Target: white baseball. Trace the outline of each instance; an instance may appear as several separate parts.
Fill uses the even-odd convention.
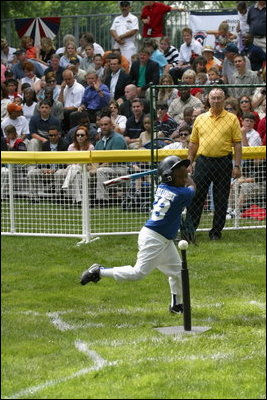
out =
[[[182,250],[186,250],[188,247],[188,242],[185,240],[180,240],[178,244],[179,249]]]

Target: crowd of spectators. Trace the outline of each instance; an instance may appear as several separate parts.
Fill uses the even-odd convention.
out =
[[[166,13],[185,10],[153,1],[145,1],[140,20],[131,13],[132,1],[118,1],[121,14],[113,20],[110,31],[114,44],[112,49],[103,49],[90,32],[82,32],[78,40],[69,34],[64,37],[62,44],[57,50],[51,38],[42,38],[40,47],[35,46],[32,39],[26,36],[21,39],[21,47],[16,49],[2,37],[1,44],[1,143],[10,150],[38,151],[47,150],[115,150],[146,148],[146,142],[150,143],[152,130],[157,131],[157,136],[166,138],[160,143],[168,148],[187,148],[196,116],[209,110],[208,96],[212,85],[233,84],[231,88],[224,89],[225,96],[224,111],[236,114],[242,131],[243,146],[258,145],[266,145],[265,113],[266,109],[266,89],[255,86],[266,81],[266,1],[259,1],[247,9],[246,2],[237,2],[239,22],[236,32],[230,32],[228,23],[224,21],[216,30],[206,30],[207,34],[215,36],[214,47],[206,45],[195,39],[192,31],[188,26],[181,30],[183,42],[179,48],[164,35],[163,18]],[[116,167],[106,164],[90,166],[90,173],[97,177],[97,200],[107,201],[107,194],[103,186],[103,181],[114,175],[125,173],[123,165]],[[148,90],[150,83],[163,85],[157,91],[156,104],[153,104],[156,125],[151,127],[149,94]],[[78,189],[79,180],[72,177],[80,172],[72,167],[65,173],[54,171],[58,183],[66,174],[75,186],[75,201],[81,201]],[[30,172],[31,198],[36,201],[34,197],[36,176],[40,175],[40,169]],[[136,44],[139,31],[142,37],[140,49]],[[191,88],[186,85],[204,85],[208,87]],[[163,87],[166,85],[179,85],[176,88]],[[170,137],[174,143],[163,142]],[[248,85],[240,88],[236,84]],[[84,138],[85,145],[79,145]]]

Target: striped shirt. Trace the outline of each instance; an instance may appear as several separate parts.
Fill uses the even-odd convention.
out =
[[[170,64],[177,64],[178,62],[179,52],[177,48],[171,45],[164,53],[164,55],[169,65]]]

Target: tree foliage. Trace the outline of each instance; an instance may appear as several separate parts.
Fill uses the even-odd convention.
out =
[[[2,18],[23,18],[41,16],[39,17],[58,16],[69,16],[95,14],[107,14],[118,13],[120,12],[117,1],[104,1],[100,3],[99,1],[30,1],[32,2],[24,1],[1,1],[1,10]],[[171,5],[177,5],[182,6],[190,10],[195,9],[206,9],[211,8],[211,2],[212,4],[212,8],[236,8],[236,1],[179,1],[181,2],[173,1],[165,1],[164,3]],[[144,3],[141,1],[135,1],[132,8],[133,12],[139,13]]]

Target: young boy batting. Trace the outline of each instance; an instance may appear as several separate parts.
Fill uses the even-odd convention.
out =
[[[83,286],[89,282],[97,283],[102,278],[108,277],[119,281],[128,280],[139,280],[143,278],[156,268],[166,275],[169,280],[171,295],[171,303],[169,307],[170,312],[176,313],[183,312],[181,280],[181,258],[173,240],[175,239],[180,226],[181,218],[181,214],[184,208],[190,204],[195,193],[195,185],[193,180],[188,175],[187,169],[190,163],[188,159],[182,160],[176,156],[168,156],[160,162],[158,172],[162,181],[158,187],[156,192],[152,210],[149,218],[139,233],[137,261],[134,267],[129,265],[120,267],[106,268],[99,264],[94,264],[82,273],[80,282]]]

